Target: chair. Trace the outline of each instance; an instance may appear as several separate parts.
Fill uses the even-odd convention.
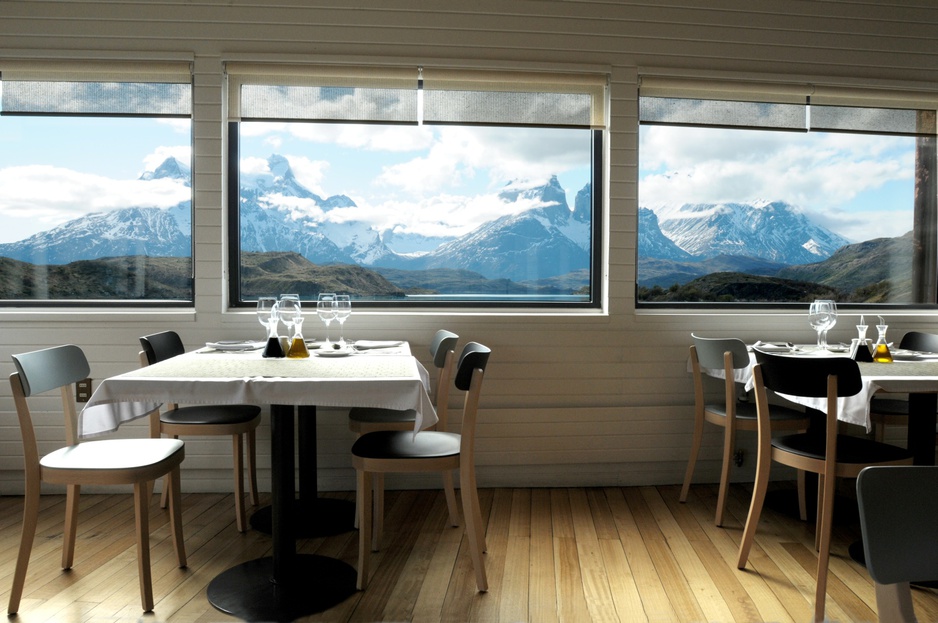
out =
[[[847,358],[807,358],[771,355],[757,351],[757,364],[754,368],[758,423],[758,452],[756,480],[750,508],[739,551],[738,569],[745,568],[760,517],[769,481],[771,461],[818,474],[818,503],[815,547],[818,551],[817,582],[815,597],[815,621],[824,621],[827,579],[836,477],[856,478],[861,470],[872,465],[888,465],[911,464],[913,455],[905,449],[863,438],[838,433],[838,397],[856,395],[863,387],[857,363]],[[768,390],[790,395],[826,399],[826,430],[825,434],[799,433],[772,437],[769,405],[767,399]]]
[[[116,439],[79,442],[73,383],[89,377],[90,367],[81,349],[73,345],[64,345],[12,356],[16,370],[10,377],[11,388],[23,440],[25,481],[23,527],[8,609],[10,616],[17,613],[22,595],[28,565],[37,527],[42,482],[66,485],[65,523],[63,533],[62,568],[71,569],[74,557],[80,491],[81,485],[133,485],[139,580],[143,610],[149,612],[154,605],[150,566],[148,504],[149,482],[166,475],[169,483],[170,525],[179,567],[187,566],[183,540],[180,498],[180,466],[185,454],[183,441],[166,439]],[[53,389],[61,389],[67,446],[40,457],[29,405],[26,399]]]
[[[244,437],[247,437],[247,452],[251,502],[253,506],[257,506],[256,452],[256,430],[261,420],[261,408],[251,405],[199,405],[182,407],[169,403],[163,411],[157,410],[150,417],[150,435],[155,438],[165,434],[176,438],[183,435],[202,435],[207,436],[228,435],[232,436],[234,475],[234,496],[236,515],[236,526],[239,532],[245,532],[247,528],[244,504],[243,455]],[[179,336],[173,331],[165,331],[139,338],[143,349],[140,353],[140,361],[144,367],[184,353],[185,349]],[[166,506],[165,486],[161,506]]]
[[[857,482],[857,493],[866,566],[874,582],[879,620],[884,623],[916,621],[909,582],[932,581],[938,577],[938,524],[935,519],[938,515],[938,466],[904,466],[899,467],[869,467],[860,472]]]
[[[875,398],[871,400],[870,411],[870,420],[873,426],[874,440],[882,442],[885,437],[885,427],[890,425],[897,426],[908,426],[909,405],[907,400],[888,398]],[[899,343],[899,348],[923,352],[938,353],[938,335],[929,333],[912,331],[905,334]]]
[[[432,392],[432,398],[439,420],[433,429],[447,430],[446,408],[439,405],[448,400],[455,350],[459,335],[446,330],[438,330],[432,339],[429,348],[434,366],[437,370],[437,381]],[[396,410],[384,408],[356,407],[349,410],[349,429],[358,436],[369,432],[385,430],[402,431],[413,431],[417,415],[415,410]],[[444,472],[443,476],[445,493],[452,525],[458,525],[458,513],[452,476],[451,472]],[[376,508],[383,509],[383,475],[379,473],[374,475],[374,503]],[[361,495],[356,491],[356,505],[360,505]],[[376,533],[373,537],[376,546],[381,536]],[[358,515],[356,511],[355,524],[358,528]]]
[[[730,471],[735,451],[736,431],[757,431],[756,406],[751,402],[740,402],[737,396],[737,385],[733,372],[750,367],[750,357],[744,342],[735,338],[704,338],[692,335],[694,343],[690,348],[690,355],[695,395],[695,423],[693,440],[684,481],[679,500],[682,504],[687,498],[703,436],[704,423],[708,422],[724,428],[723,456],[718,497],[714,524],[721,527],[725,510]],[[784,407],[774,407],[772,414],[772,425],[775,430],[802,431],[807,429],[810,420],[804,412]],[[703,369],[722,370],[725,376],[723,403],[705,403]],[[799,472],[799,501],[802,520],[806,517],[803,472]]]
[[[482,554],[486,547],[476,484],[474,451],[477,410],[484,373],[491,350],[480,344],[471,341],[463,348],[456,370],[455,387],[465,393],[460,434],[438,431],[421,431],[415,435],[412,431],[377,431],[364,434],[352,445],[353,463],[357,473],[358,487],[362,494],[362,503],[359,508],[359,554],[357,588],[362,589],[366,587],[369,571],[369,557],[372,550],[372,521],[382,521],[373,504],[372,493],[372,475],[390,472],[419,472],[460,470],[460,489],[468,543],[479,591],[487,591],[487,582]]]

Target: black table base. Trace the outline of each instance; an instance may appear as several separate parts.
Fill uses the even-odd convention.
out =
[[[312,506],[299,500],[294,503],[294,517],[298,518],[294,525],[297,538],[311,538],[333,536],[354,530],[354,523],[355,505],[352,501],[329,498],[317,498]],[[266,534],[271,534],[272,522],[272,507],[268,506],[259,509],[250,517],[249,522],[253,529]]]
[[[356,570],[343,561],[327,557],[314,555],[297,555],[294,560],[293,573],[290,582],[285,585],[273,582],[273,559],[269,557],[252,560],[233,567],[215,577],[208,586],[207,595],[209,602],[220,611],[247,621],[262,622],[288,622],[335,607],[356,592]]]

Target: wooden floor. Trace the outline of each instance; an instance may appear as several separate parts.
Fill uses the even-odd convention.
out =
[[[478,594],[462,530],[447,527],[445,503],[441,491],[388,492],[385,550],[374,555],[371,585],[335,608],[302,621],[455,621],[551,622],[624,621],[805,622],[811,620],[815,564],[813,528],[778,510],[765,511],[746,572],[735,569],[737,548],[749,498],[749,486],[733,486],[726,528],[712,526],[715,486],[695,485],[687,504],[678,504],[678,487],[539,489],[484,489],[481,493],[488,548],[486,562],[490,591]],[[45,496],[19,618],[24,623],[132,622],[161,623],[219,622],[235,620],[210,607],[205,596],[206,585],[219,572],[239,562],[268,554],[271,538],[255,531],[240,535],[234,527],[231,495],[189,494],[183,500],[188,569],[176,569],[164,513],[154,500],[151,509],[155,612],[144,616],[140,610],[130,495],[88,495],[83,497],[75,565],[69,573],[59,568],[64,497]],[[873,587],[865,569],[847,557],[847,544],[859,537],[859,526],[846,511],[835,527],[827,612],[831,621],[876,621]],[[0,601],[7,603],[20,530],[21,497],[4,497],[0,501]],[[356,563],[357,533],[353,531],[333,537],[300,541],[299,548]],[[913,589],[917,610],[922,621],[938,621],[938,592]],[[783,484],[773,487],[776,496],[787,498],[790,490]],[[351,500],[350,493],[329,495]]]

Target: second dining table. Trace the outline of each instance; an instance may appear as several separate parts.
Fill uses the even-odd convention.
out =
[[[343,561],[323,556],[296,554],[297,522],[313,518],[297,518],[294,509],[296,495],[294,446],[298,412],[300,439],[300,500],[304,509],[316,513],[315,415],[317,406],[347,408],[358,406],[416,410],[415,434],[438,421],[428,394],[429,375],[404,342],[394,342],[383,348],[350,352],[346,357],[312,355],[307,359],[263,358],[259,350],[227,352],[204,348],[146,367],[102,380],[79,416],[79,429],[84,438],[113,431],[124,422],[147,414],[164,402],[232,404],[245,403],[270,405],[271,447],[271,515],[272,555],[242,563],[221,573],[208,585],[208,601],[227,614],[254,621],[289,621],[333,607],[355,592],[356,570]]]

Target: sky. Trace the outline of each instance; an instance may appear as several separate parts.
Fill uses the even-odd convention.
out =
[[[500,214],[497,194],[508,184],[524,180],[540,183],[557,174],[572,207],[575,195],[589,180],[590,146],[589,131],[427,126],[393,126],[332,124],[243,123],[241,153],[244,171],[261,171],[271,153],[286,156],[300,182],[322,197],[345,193],[359,206],[342,218],[365,218],[380,226],[429,235],[460,234]],[[687,202],[782,200],[795,205],[820,224],[853,241],[903,234],[911,229],[914,152],[913,139],[846,134],[772,132],[643,126],[640,131],[640,205],[653,208]],[[0,119],[0,242],[14,242],[87,213],[134,205],[168,207],[189,198],[190,190],[169,182],[141,182],[138,178],[170,156],[190,162],[190,123],[186,120],[119,119],[5,116]]]
[[[805,213],[815,222],[853,241],[899,236],[912,229],[914,153],[916,144],[912,138],[817,132],[807,133],[649,126],[640,129],[639,205],[661,212],[667,219],[668,208],[687,202],[704,203],[770,201],[786,201]]]
[[[557,174],[572,208],[575,195],[590,179],[591,144],[588,130],[431,127],[321,124],[242,123],[241,151],[243,171],[262,173],[272,153],[286,156],[299,182],[324,198],[341,193],[352,198],[359,207],[333,218],[361,218],[377,225],[425,235],[458,235],[504,213],[504,205],[495,198],[507,184],[525,180],[540,184]],[[189,190],[170,182],[141,182],[138,178],[170,156],[190,163],[190,122],[180,120],[73,118],[0,117],[0,243],[17,241],[90,212],[133,206],[168,207],[189,198]]]

